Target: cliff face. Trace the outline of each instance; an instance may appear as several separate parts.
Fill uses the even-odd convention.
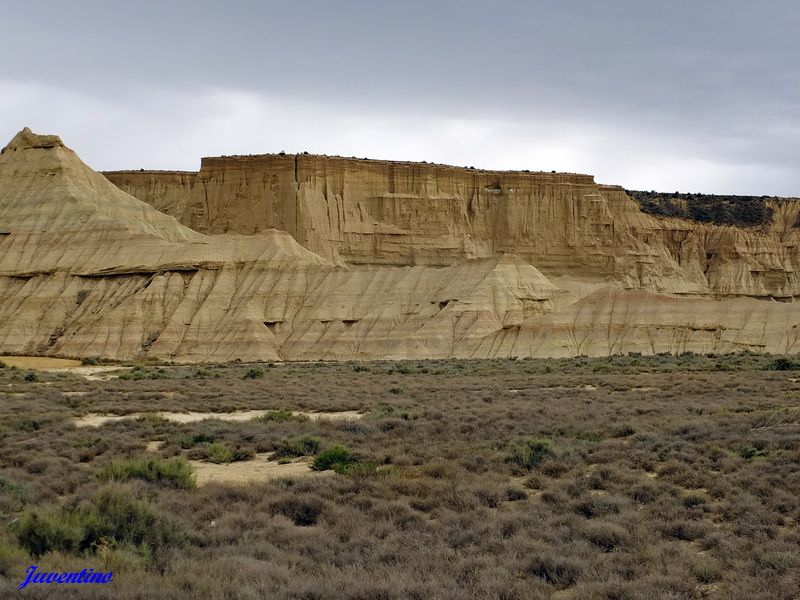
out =
[[[105,175],[125,191],[154,206],[159,207],[193,229],[208,233],[235,232],[250,234],[270,227],[288,231],[301,245],[339,264],[448,266],[463,260],[513,254],[549,275],[607,279],[627,289],[646,289],[670,294],[721,297],[733,295],[787,299],[800,296],[798,229],[793,227],[800,212],[800,202],[776,203],[772,225],[758,230],[716,226],[679,219],[657,218],[644,214],[620,187],[596,185],[591,175],[484,171],[429,164],[364,160],[307,155],[266,155],[258,156],[205,158],[192,186],[188,173],[178,183],[173,173],[117,172]]]
[[[794,295],[797,238],[795,206],[780,206],[769,229],[760,232],[660,220],[642,215],[621,189],[596,185],[587,175],[476,172],[439,166],[310,157],[261,157],[205,160],[200,174],[127,172],[107,175],[178,219],[132,197],[86,166],[59,138],[22,130],[0,154],[0,353],[127,359],[148,357],[183,362],[217,361],[603,355],[621,352],[721,352],[744,349],[784,352],[800,351],[800,313],[794,303],[765,300],[766,294]]]

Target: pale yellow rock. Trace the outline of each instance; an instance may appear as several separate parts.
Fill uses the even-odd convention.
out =
[[[427,164],[364,160],[308,155],[268,155],[204,158],[193,183],[189,173],[113,172],[105,175],[129,194],[164,210],[195,230],[211,233],[232,232],[250,234],[270,227],[288,231],[300,244],[334,261],[343,258],[348,264],[423,265],[449,265],[466,259],[487,258],[509,252],[537,266],[546,276],[605,279],[628,289],[647,289],[662,293],[716,297],[734,295],[787,299],[800,296],[800,229],[794,227],[800,210],[800,201],[774,203],[774,222],[763,230],[716,226],[676,219],[661,219],[644,214],[620,187],[596,185],[592,176],[556,173],[494,172]]]
[[[183,224],[120,190],[87,166],[55,136],[38,136],[24,129],[0,155],[0,352],[6,354],[131,359],[147,357],[182,362],[225,361],[599,355],[620,352],[763,350],[775,352],[796,351],[800,316],[795,304],[765,300],[770,296],[788,299],[796,295],[797,234],[792,222],[793,208],[781,207],[770,231],[754,232],[657,219],[642,214],[621,189],[596,185],[588,175],[474,172],[450,167],[315,157],[261,157],[206,159],[194,182],[190,174],[126,172],[124,180],[139,194],[181,218]],[[186,223],[210,232],[232,231],[237,233],[197,233]]]

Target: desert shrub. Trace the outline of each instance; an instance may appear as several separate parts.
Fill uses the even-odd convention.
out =
[[[409,412],[405,410],[389,405],[379,405],[368,412],[367,417],[373,419],[388,419],[386,418],[396,419],[409,420],[410,416]]]
[[[621,546],[627,541],[628,535],[626,531],[620,527],[616,525],[608,523],[599,522],[587,525],[585,532],[587,540],[605,552],[610,552]]]
[[[316,457],[311,466],[313,470],[321,471],[333,469],[336,470],[342,470],[346,468],[348,464],[352,462],[350,452],[346,447],[339,445],[334,445],[327,448]]]
[[[761,568],[768,570],[781,573],[788,572],[794,569],[798,562],[797,558],[792,553],[785,551],[772,551],[764,553],[757,557],[756,561]]]
[[[611,437],[618,438],[628,437],[636,433],[635,428],[628,424],[623,424],[613,428],[610,433]]]
[[[575,436],[576,440],[592,442],[599,442],[602,438],[600,434],[595,432],[579,431]]]
[[[754,446],[748,446],[741,449],[740,454],[741,457],[747,460],[751,460],[755,458],[763,457],[768,455],[768,450],[764,448],[758,448]]]
[[[8,496],[14,499],[16,502],[21,504],[27,501],[30,497],[30,487],[23,483],[18,482],[6,477],[0,475],[0,494]]]
[[[791,360],[787,358],[783,357],[779,357],[772,362],[768,367],[769,370],[782,371],[789,370],[793,370],[799,367]]]
[[[14,529],[19,542],[33,557],[37,558],[48,552],[55,550],[73,551],[77,549],[83,537],[82,529],[76,519],[70,514],[57,511],[51,511],[35,508],[24,514],[16,524]]]
[[[24,380],[27,382],[37,382],[39,379],[38,375],[34,372],[30,371],[24,376]]]
[[[654,485],[645,483],[637,485],[630,489],[629,492],[630,497],[636,502],[640,504],[648,504],[656,500],[659,494],[657,487]]]
[[[147,502],[133,497],[130,490],[105,487],[95,493],[90,502],[86,502],[75,508],[51,509],[33,509],[25,513],[15,525],[14,531],[20,544],[34,557],[39,557],[48,552],[59,550],[65,552],[94,551],[103,540],[114,540],[142,548],[153,548],[166,544],[180,544],[185,538],[185,534],[176,522],[165,519]]]
[[[260,369],[256,368],[250,368],[245,374],[243,378],[246,379],[260,379],[264,377],[264,371]]]
[[[353,462],[346,462],[339,465],[336,469],[337,473],[348,476],[355,479],[360,479],[385,476],[390,475],[392,471],[390,467],[382,466],[373,461],[357,461]]]
[[[293,495],[280,498],[271,503],[270,508],[272,514],[280,514],[292,520],[295,525],[302,526],[308,526],[315,525],[323,512],[326,506],[325,502],[321,499],[310,494],[305,494],[299,497]]]
[[[576,512],[587,518],[594,518],[600,516],[605,516],[611,514],[618,514],[620,510],[618,503],[612,499],[610,499],[600,496],[591,496],[578,503],[575,507]]]
[[[504,491],[504,498],[506,501],[513,502],[524,500],[527,498],[528,494],[524,489],[513,486],[507,486]]]
[[[182,449],[189,449],[201,444],[214,442],[214,437],[205,433],[198,433],[196,434],[186,435],[181,437],[178,442]]]
[[[276,452],[277,456],[284,457],[299,457],[316,455],[322,447],[323,442],[319,437],[308,435],[304,435],[289,439],[283,442],[281,446]]]
[[[206,460],[215,464],[230,463],[233,459],[233,450],[224,444],[215,442],[211,444],[206,448],[205,455]]]
[[[559,588],[566,588],[575,584],[582,572],[582,565],[578,560],[571,558],[541,553],[530,560],[528,564],[527,570],[532,576],[540,578],[552,585]]]
[[[293,412],[285,410],[275,410],[273,411],[269,411],[253,419],[259,422],[278,422],[301,421],[308,420],[304,415],[295,415]]]
[[[124,380],[131,380],[135,381],[148,380],[152,380],[167,379],[166,372],[164,369],[155,369],[153,370],[145,368],[141,366],[135,366],[132,370],[123,372],[119,375],[119,379]]]
[[[683,498],[683,505],[687,508],[693,508],[705,505],[707,503],[707,499],[704,495],[697,493],[690,493]]]
[[[718,564],[714,561],[703,559],[696,562],[692,565],[692,573],[698,581],[703,584],[711,584],[718,580],[720,576],[721,570]]]
[[[177,457],[169,459],[138,459],[115,461],[105,466],[99,471],[98,476],[101,480],[116,480],[121,481],[133,479],[140,479],[145,481],[178,488],[195,488],[195,481],[189,465],[183,458]]]
[[[4,536],[0,536],[0,576],[8,578],[12,578],[19,566],[25,564],[28,558],[28,554],[18,545]]]
[[[517,443],[511,445],[506,461],[517,467],[530,471],[536,468],[547,458],[553,455],[549,447],[549,442],[545,440],[529,440]]]
[[[6,368],[6,364],[2,361],[0,361],[0,369]]]
[[[668,524],[664,529],[664,536],[667,538],[676,539],[684,541],[692,541],[704,537],[707,532],[707,526],[700,522],[694,521],[688,521],[680,520]]]

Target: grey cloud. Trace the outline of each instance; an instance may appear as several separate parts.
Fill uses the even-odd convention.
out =
[[[6,116],[0,131],[7,138],[23,125],[15,119],[32,118],[60,131],[75,130],[77,150],[105,147],[98,160],[100,168],[127,161],[144,166],[182,166],[199,158],[179,156],[179,152],[271,151],[300,144],[335,152],[473,163],[493,167],[519,167],[527,159],[542,160],[525,168],[589,170],[605,181],[633,186],[646,175],[657,179],[649,186],[723,192],[800,194],[800,175],[795,173],[800,147],[800,71],[794,33],[800,29],[800,12],[791,1],[662,2],[650,1],[493,2],[474,0],[409,1],[397,3],[344,0],[337,2],[111,2],[2,2],[7,52],[0,59],[0,103]],[[462,122],[478,142],[461,144],[446,123]],[[37,98],[24,101],[18,96],[24,87]]]

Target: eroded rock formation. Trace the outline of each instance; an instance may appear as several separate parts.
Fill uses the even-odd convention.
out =
[[[173,216],[193,229],[207,233],[237,232],[247,234],[272,227],[289,232],[299,243],[318,254],[350,264],[417,265],[449,265],[459,261],[513,253],[547,274],[606,279],[626,288],[711,297],[734,295],[787,299],[800,295],[800,229],[794,227],[800,212],[800,202],[778,203],[772,227],[761,230],[714,226],[681,219],[663,219],[644,214],[620,187],[596,185],[591,176],[559,173],[493,172],[430,164],[365,160],[308,155],[268,155],[205,158],[192,185],[184,173],[179,186],[173,185],[176,174],[152,172],[112,172],[105,175],[125,191]]]
[[[621,352],[764,350],[787,353],[800,350],[800,315],[794,303],[768,300],[769,295],[789,300],[796,296],[797,237],[794,206],[780,206],[768,232],[717,228],[644,216],[620,188],[596,185],[588,175],[475,172],[451,167],[306,156],[282,156],[205,159],[200,173],[116,172],[105,177],[91,170],[55,136],[40,136],[23,129],[0,154],[0,353],[127,359],[147,357],[184,362],[209,361],[599,355]]]

